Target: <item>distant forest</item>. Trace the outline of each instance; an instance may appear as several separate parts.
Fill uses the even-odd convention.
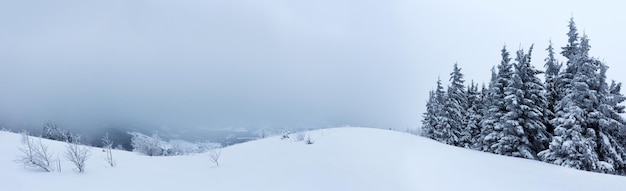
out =
[[[530,64],[533,45],[526,51],[522,49],[516,51],[513,60],[505,46],[501,51],[501,62],[491,70],[491,81],[481,86],[472,82],[466,86],[461,69],[455,64],[449,79],[451,84],[444,89],[440,78],[437,82],[436,89],[430,91],[426,106],[427,110],[423,115],[421,135],[450,145],[503,155],[542,161],[553,164],[589,171],[621,175],[626,175],[626,139],[625,126],[626,122],[622,116],[625,107],[621,104],[626,98],[621,92],[621,83],[607,80],[606,73],[609,68],[603,61],[589,55],[590,41],[586,34],[580,35],[573,18],[569,20],[568,42],[559,53],[567,59],[562,62],[557,60],[552,43],[545,49],[548,53],[543,71]],[[545,75],[544,81],[540,79],[539,75]]]

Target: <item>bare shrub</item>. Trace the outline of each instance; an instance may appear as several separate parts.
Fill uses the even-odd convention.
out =
[[[41,139],[37,138],[36,140],[32,140],[30,136],[26,132],[22,132],[22,147],[18,148],[21,152],[21,153],[15,161],[29,167],[39,168],[47,172],[53,171],[55,169],[51,166],[52,160],[52,153],[48,151],[48,147],[41,142]]]
[[[66,159],[74,164],[76,168],[80,173],[84,172],[86,161],[88,158],[90,154],[89,149],[88,147],[80,144],[82,141],[81,142],[81,137],[78,135],[72,135],[72,142],[67,141],[66,151],[64,155]]]
[[[219,148],[214,148],[210,150],[209,149],[209,154],[210,160],[216,164],[216,166],[219,166],[219,160],[221,153],[221,148],[217,147]]]
[[[283,133],[281,137],[281,140],[288,139],[290,138],[290,134],[292,134],[288,131],[287,131],[283,132]]]
[[[113,158],[112,153],[113,141],[110,140],[107,132],[102,139],[103,148],[106,155],[105,158],[106,162],[112,167],[116,166],[115,165],[115,162]]]

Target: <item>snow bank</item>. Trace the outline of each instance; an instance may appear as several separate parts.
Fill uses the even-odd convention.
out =
[[[219,168],[209,160],[208,154],[199,154],[184,156],[152,157],[116,150],[113,154],[118,166],[112,168],[107,166],[102,149],[92,148],[90,158],[87,162],[86,172],[82,174],[75,172],[69,162],[62,161],[62,172],[48,173],[24,167],[13,162],[19,153],[17,147],[21,146],[19,134],[0,132],[0,190],[68,190],[166,190],[170,191],[187,190],[389,190],[483,190],[612,190],[626,188],[626,177],[616,176],[580,171],[534,161],[495,155],[448,146],[428,139],[394,131],[377,129],[345,127],[312,131],[307,133],[315,143],[310,145],[292,140],[282,140],[278,136],[222,148]],[[64,143],[43,140],[63,160]]]

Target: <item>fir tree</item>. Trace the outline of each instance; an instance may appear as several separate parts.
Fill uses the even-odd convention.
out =
[[[431,105],[434,117],[433,136],[434,140],[444,143],[448,144],[452,144],[460,139],[457,132],[455,134],[450,124],[451,122],[450,114],[445,104],[446,104],[447,96],[440,79],[438,79],[436,88],[434,94],[434,101]]]
[[[468,141],[463,139],[470,137],[467,134],[468,132],[466,127],[467,123],[467,97],[463,83],[463,75],[460,68],[455,63],[453,72],[450,75],[450,82],[452,82],[445,93],[439,79],[437,83],[437,88],[434,94],[434,98],[430,105],[431,109],[434,113],[434,124],[432,133],[435,140],[448,144],[456,146],[465,146]]]
[[[546,105],[546,100],[543,94],[543,84],[537,76],[541,72],[535,69],[530,63],[530,59],[532,50],[532,45],[528,54],[524,54],[523,50],[518,50],[517,55],[514,73],[510,76],[510,81],[504,89],[504,108],[499,110],[502,114],[501,118],[495,120],[493,129],[488,137],[493,141],[489,151],[499,154],[510,156],[521,157],[531,159],[535,159],[538,152],[543,150],[549,139],[549,136],[544,125],[543,111]]]
[[[546,69],[545,74],[545,86],[547,106],[544,112],[544,118],[547,122],[551,120],[555,117],[554,114],[554,106],[559,98],[559,92],[557,85],[558,77],[562,64],[558,62],[554,56],[554,50],[552,46],[552,42],[550,40],[550,46],[546,49],[548,52],[548,57],[543,60],[547,63],[544,65]],[[546,128],[549,133],[552,134],[554,130],[554,125],[553,127],[550,123],[546,123]]]
[[[599,160],[608,165],[602,169],[605,173],[626,174],[626,149],[624,149],[624,138],[622,132],[624,131],[626,122],[620,115],[623,111],[624,106],[620,105],[626,98],[619,91],[621,84],[616,85],[614,80],[610,86],[606,83],[606,72],[608,68],[605,64],[595,60],[601,68],[600,75],[601,90],[600,93],[601,99],[599,110],[601,117],[598,122],[599,127],[597,145],[598,143],[598,154]]]
[[[502,62],[498,65],[498,70],[497,74],[490,83],[488,98],[490,101],[486,107],[483,120],[481,121],[482,131],[477,141],[481,141],[480,150],[490,152],[495,152],[496,147],[492,147],[498,142],[499,137],[502,137],[501,131],[503,127],[497,126],[497,123],[506,112],[506,104],[504,101],[505,93],[505,88],[508,87],[511,82],[512,76],[512,66],[510,62],[511,59],[508,52],[504,46],[501,52]]]
[[[521,88],[517,91],[522,93],[521,99],[517,103],[519,106],[518,111],[513,111],[518,118],[510,118],[520,124],[524,132],[522,136],[522,140],[528,140],[528,145],[524,145],[523,147],[528,149],[532,156],[526,155],[521,157],[532,159],[536,159],[537,153],[545,149],[550,139],[550,135],[547,131],[545,126],[548,122],[544,116],[546,111],[547,104],[547,100],[544,93],[545,91],[544,86],[540,79],[536,76],[543,73],[530,64],[533,47],[532,45],[529,50],[528,54],[524,54],[522,50],[518,51],[517,54],[516,74],[521,82]]]
[[[422,125],[420,132],[420,135],[427,138],[434,139],[434,128],[436,125],[436,120],[435,101],[435,93],[432,91],[429,92],[429,97],[426,104],[426,112],[423,114]]]
[[[465,144],[469,147],[473,149],[479,149],[475,146],[476,138],[480,135],[481,129],[480,123],[482,119],[482,112],[484,105],[483,106],[482,92],[478,92],[478,87],[473,81],[470,86],[467,87],[467,97],[469,106],[467,114],[467,129],[468,133],[464,134],[466,137],[462,140],[467,140]]]
[[[480,91],[475,83],[464,86],[463,74],[456,63],[450,77],[450,84],[445,92],[440,80],[437,81],[437,88],[429,93],[421,135],[448,144],[505,155],[533,159],[540,159],[549,163],[590,171],[626,175],[626,121],[622,116],[626,109],[622,104],[626,98],[621,92],[621,83],[612,82],[608,84],[606,74],[608,67],[601,61],[590,56],[589,38],[584,33],[580,38],[573,17],[569,22],[568,43],[563,47],[561,53],[566,59],[565,68],[561,71],[562,64],[556,61],[554,49],[551,42],[547,49],[548,55],[545,59],[545,81],[543,82],[536,76],[542,73],[530,64],[533,47],[525,54],[523,50],[518,50],[514,65],[505,46],[501,51],[502,60],[496,68],[492,68],[492,75],[488,86],[483,85]]]
[[[561,48],[564,50],[560,53],[568,60],[568,65],[570,65],[575,58],[578,53],[580,52],[579,49],[579,36],[575,22],[573,17],[571,17],[568,26],[569,30],[567,34],[568,38],[568,43],[565,47]]]
[[[457,63],[455,63],[453,71],[450,75],[450,84],[448,88],[446,101],[445,106],[449,119],[448,123],[450,127],[450,132],[454,138],[448,142],[453,145],[458,146],[465,147],[465,145],[469,141],[462,138],[468,138],[467,121],[466,122],[468,104],[464,83],[463,75]]]
[[[439,124],[443,114],[442,109],[443,109],[442,105],[445,98],[445,92],[443,91],[443,87],[439,78],[437,82],[436,90],[429,93],[429,98],[426,105],[426,111],[423,115],[422,126],[421,133],[420,134],[425,137],[440,141],[438,137],[441,137],[441,130],[437,129],[442,126]]]
[[[600,131],[598,122],[600,121],[601,115],[597,109],[601,103],[601,97],[600,93],[601,87],[600,78],[598,74],[599,66],[588,57],[589,44],[586,36],[581,39],[580,45],[575,43],[577,35],[573,19],[570,21],[569,44],[564,48],[563,55],[568,59],[565,74],[568,74],[569,82],[567,82],[564,96],[555,104],[556,118],[551,121],[556,127],[554,131],[554,136],[549,146],[549,150],[542,151],[539,155],[544,161],[562,166],[566,166],[589,171],[610,171],[610,166],[600,161],[597,149],[602,146],[597,143],[604,137],[598,137]]]
[[[529,147],[530,143],[528,138],[524,137],[525,132],[518,119],[521,118],[522,113],[520,105],[522,101],[524,92],[522,90],[523,83],[517,71],[511,75],[509,83],[504,88],[504,96],[503,101],[504,105],[504,109],[500,110],[502,116],[494,122],[494,129],[491,135],[494,142],[494,144],[490,146],[490,151],[498,154],[510,156],[532,158],[532,154]],[[519,51],[518,53],[518,60],[519,58]]]
[[[567,33],[568,37],[568,44],[562,48],[564,50],[560,53],[567,59],[565,70],[558,74],[556,78],[554,88],[556,92],[556,101],[560,100],[566,95],[569,90],[573,89],[571,82],[573,80],[574,76],[578,69],[580,48],[579,38],[576,26],[572,16],[569,22],[569,32]]]

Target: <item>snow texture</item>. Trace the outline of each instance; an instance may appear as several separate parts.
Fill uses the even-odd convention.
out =
[[[183,156],[151,157],[136,153],[113,150],[118,165],[111,168],[104,159],[106,154],[99,148],[91,148],[92,155],[83,174],[68,170],[60,172],[48,172],[26,167],[13,162],[19,153],[20,135],[7,132],[0,132],[0,182],[3,190],[62,190],[66,191],[79,190],[107,191],[114,190],[141,190],[162,191],[185,190],[353,190],[365,191],[372,190],[421,191],[453,190],[508,191],[547,190],[556,191],[616,190],[626,187],[626,177],[582,171],[530,160],[496,155],[447,145],[425,138],[388,130],[364,128],[336,128],[312,131],[308,133],[316,142],[310,145],[288,139],[281,140],[278,136],[222,148],[219,166],[211,162],[207,153]],[[55,155],[65,151],[65,143],[47,140],[42,140]],[[73,164],[61,160],[62,169],[71,169]]]

